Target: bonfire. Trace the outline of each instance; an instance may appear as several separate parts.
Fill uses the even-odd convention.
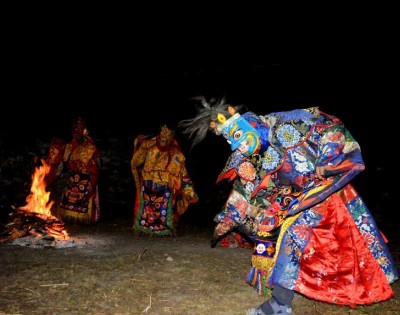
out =
[[[6,229],[0,233],[0,243],[16,240],[16,239],[29,236],[36,239],[36,243],[39,241],[48,245],[57,241],[64,241],[69,239],[69,235],[65,229],[62,221],[52,215],[51,210],[54,202],[50,200],[50,192],[46,190],[46,185],[45,176],[50,172],[50,167],[45,160],[41,160],[42,165],[35,168],[35,171],[32,177],[32,182],[30,192],[26,199],[27,204],[16,209],[16,211],[10,214],[9,223],[6,224]]]

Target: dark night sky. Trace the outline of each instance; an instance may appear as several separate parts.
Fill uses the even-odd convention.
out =
[[[339,117],[344,121],[361,145],[367,165],[374,170],[377,166],[389,169],[393,162],[377,148],[391,145],[396,118],[388,112],[398,103],[397,86],[393,78],[397,77],[398,57],[392,33],[391,19],[383,17],[377,11],[370,15],[348,9],[328,17],[325,11],[305,15],[298,12],[266,11],[253,7],[250,14],[241,8],[235,14],[215,8],[211,12],[204,8],[173,8],[169,11],[128,7],[99,1],[79,1],[66,4],[14,8],[8,12],[12,17],[6,27],[3,49],[3,91],[1,132],[9,138],[19,141],[68,132],[73,118],[80,114],[87,120],[91,133],[99,137],[109,133],[121,138],[133,138],[139,133],[157,132],[160,124],[166,123],[173,127],[179,120],[193,116],[194,106],[188,99],[193,96],[224,97],[233,104],[245,104],[251,110],[259,114],[317,105],[323,110]]]
[[[31,129],[33,121],[38,122],[37,130],[61,127],[79,113],[84,114],[95,129],[111,124],[115,130],[138,132],[142,128],[151,130],[165,120],[173,124],[185,115],[189,97],[201,94],[218,97],[225,96],[233,103],[244,103],[259,114],[302,106],[319,105],[349,121],[361,113],[366,116],[365,107],[382,103],[394,87],[390,75],[396,56],[389,22],[348,11],[328,18],[326,12],[303,14],[278,11],[260,13],[257,7],[250,8],[251,16],[244,7],[233,13],[215,7],[209,11],[205,8],[197,8],[165,11],[161,7],[153,11],[99,1],[76,1],[64,5],[58,4],[28,7],[21,5],[8,12],[12,17],[6,28],[3,47],[5,54],[3,68],[5,97],[3,127],[17,124],[22,134]]]
[[[154,8],[129,6],[110,2],[81,0],[64,4],[21,4],[6,11],[10,18],[4,31],[3,56],[4,95],[3,102],[2,128],[17,125],[21,133],[35,134],[31,127],[34,120],[37,130],[47,132],[47,126],[60,129],[79,113],[84,114],[93,127],[101,129],[110,124],[116,130],[138,132],[142,129],[152,129],[164,120],[173,124],[182,117],[187,116],[188,98],[195,95],[224,96],[233,103],[245,103],[251,109],[260,113],[311,105],[319,105],[349,122],[356,121],[361,114],[367,117],[384,117],[382,104],[394,103],[394,84],[391,76],[397,56],[390,17],[380,14],[378,8],[334,9],[309,12],[270,9],[266,11],[256,7],[221,8],[215,7],[160,7]],[[377,110],[366,110],[366,106],[378,106]]]

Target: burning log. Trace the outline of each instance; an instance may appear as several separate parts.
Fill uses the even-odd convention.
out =
[[[46,226],[45,228],[46,232],[47,232],[52,235],[55,236],[57,236],[63,238],[64,236],[64,231],[63,229],[59,230],[54,228],[51,226]]]
[[[10,223],[6,224],[6,228],[0,235],[0,243],[4,243],[12,240],[18,238],[23,237],[28,235],[39,238],[43,238],[43,240],[51,241],[55,239],[60,239],[65,240],[69,238],[68,234],[64,228],[64,224],[56,218],[47,219],[37,215],[37,214],[19,210],[16,212],[10,215]]]

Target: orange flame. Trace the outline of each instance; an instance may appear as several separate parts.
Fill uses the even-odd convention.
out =
[[[50,169],[50,165],[48,164],[42,159],[42,166],[36,167],[35,171],[32,177],[31,194],[26,198],[27,204],[19,209],[43,215],[46,218],[55,218],[51,213],[51,208],[54,203],[53,201],[49,201],[50,197],[50,192],[46,192],[46,187],[45,176],[49,173]]]
[[[51,211],[54,201],[50,201],[50,192],[46,191],[46,185],[45,176],[49,173],[51,168],[49,164],[47,164],[45,160],[41,159],[42,166],[36,167],[35,171],[32,177],[32,183],[30,191],[31,193],[26,197],[27,204],[19,209],[30,212],[34,212],[40,217],[45,220],[50,219],[58,219],[52,215]],[[63,229],[59,236],[52,235],[57,238],[68,239],[69,237],[67,231]]]

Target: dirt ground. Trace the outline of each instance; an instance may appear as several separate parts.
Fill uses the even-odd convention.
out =
[[[264,298],[260,297],[252,287],[245,283],[245,277],[250,265],[251,250],[243,248],[210,248],[211,228],[186,225],[176,237],[135,237],[129,229],[129,221],[115,221],[110,223],[100,223],[90,226],[83,226],[70,224],[65,226],[74,243],[67,247],[43,246],[35,249],[34,245],[5,243],[0,245],[0,258],[2,271],[0,275],[0,314],[141,314],[206,315],[225,315],[245,314],[246,310],[262,302]],[[294,310],[297,315],[336,314],[381,314],[400,314],[400,285],[397,281],[393,286],[397,297],[379,304],[359,307],[355,309],[313,301],[297,295],[294,301]]]

